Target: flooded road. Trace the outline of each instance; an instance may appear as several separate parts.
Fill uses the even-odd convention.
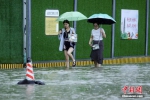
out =
[[[128,64],[124,65],[114,65],[104,66],[101,68],[81,67],[69,68],[71,69],[67,70],[64,68],[45,68],[39,69],[35,68],[34,71],[35,79],[38,80],[45,82],[46,85],[41,86],[39,85],[16,85],[19,81],[24,79],[25,77],[25,69],[0,70],[0,100],[135,100],[136,98],[122,98],[121,96],[123,93],[122,88],[125,86],[142,86],[142,93],[146,97],[142,98],[137,98],[139,100],[150,100],[150,64]]]

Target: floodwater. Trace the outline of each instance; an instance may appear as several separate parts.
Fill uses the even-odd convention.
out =
[[[35,68],[34,71],[35,79],[38,80],[45,82],[46,85],[16,85],[19,81],[24,79],[25,77],[25,69],[0,70],[0,100],[136,100],[134,99],[141,100],[150,100],[150,64],[128,64],[124,65],[110,65],[104,66],[101,68],[91,68],[90,66],[84,67],[79,67],[71,68],[68,70],[62,67],[63,68],[43,68],[39,69]],[[144,98],[122,98],[121,96],[123,93],[122,88],[125,86],[136,86],[134,87],[142,86],[142,94],[144,94]]]

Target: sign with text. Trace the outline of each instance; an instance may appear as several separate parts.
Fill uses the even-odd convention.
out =
[[[48,35],[58,35],[59,24],[60,23],[55,20],[59,17],[59,10],[46,10],[45,13],[45,34]]]
[[[132,10],[122,9],[121,12],[121,38],[124,39],[138,39],[138,10]]]

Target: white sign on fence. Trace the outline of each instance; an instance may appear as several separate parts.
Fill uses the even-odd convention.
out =
[[[138,10],[132,10],[122,9],[121,12],[121,38],[124,39],[138,39]]]
[[[59,30],[59,22],[55,20],[59,17],[59,10],[46,10],[45,13],[45,34],[48,35],[58,35],[58,30],[59,32],[58,28]]]

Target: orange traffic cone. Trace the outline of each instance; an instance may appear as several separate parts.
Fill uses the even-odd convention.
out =
[[[29,62],[25,65],[27,66],[26,69],[26,79],[31,81],[34,80],[34,74],[32,65],[32,61],[30,62]]]
[[[28,58],[27,61],[26,67],[27,65],[26,70],[26,78],[23,80],[18,82],[17,84],[21,85],[28,84],[33,84],[44,85],[46,84],[40,81],[35,81],[34,76],[33,67],[32,66],[32,62],[30,58]]]

